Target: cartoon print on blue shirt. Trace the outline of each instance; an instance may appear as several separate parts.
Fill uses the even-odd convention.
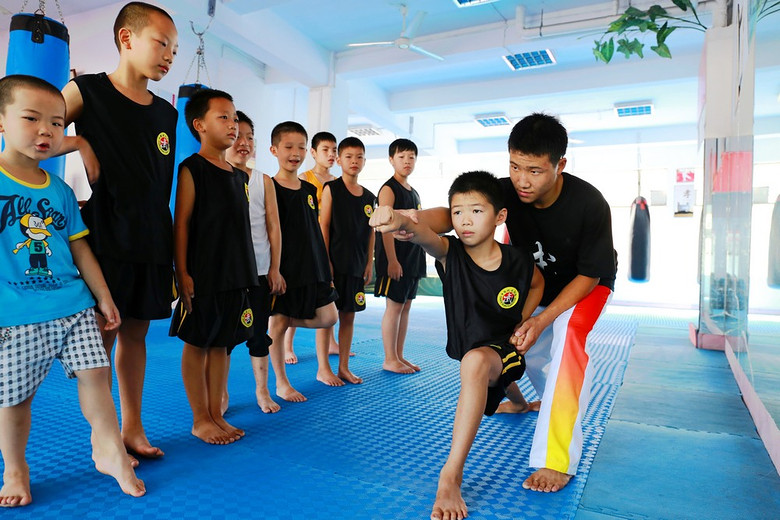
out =
[[[46,240],[47,237],[51,237],[51,233],[47,230],[47,226],[54,221],[50,216],[44,219],[37,215],[37,213],[28,213],[19,218],[19,225],[21,233],[28,238],[23,242],[17,243],[13,253],[17,254],[22,248],[27,247],[29,251],[30,268],[25,271],[25,275],[32,276],[52,276],[52,272],[48,267],[47,256],[51,256],[52,252]]]

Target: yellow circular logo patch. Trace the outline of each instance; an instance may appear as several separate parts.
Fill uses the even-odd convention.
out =
[[[316,209],[315,208],[314,200],[312,195],[308,195],[308,200],[307,198],[308,204],[312,209]]]
[[[249,309],[244,310],[241,316],[241,323],[247,328],[251,327],[253,323],[253,313],[251,308],[247,308]]]
[[[364,206],[364,212],[366,216],[370,218],[371,217],[373,212],[373,206],[368,204]]]
[[[168,156],[171,150],[169,136],[164,132],[160,132],[157,137],[157,146],[159,151],[164,155]]]
[[[358,305],[362,306],[365,305],[365,296],[364,292],[358,292],[355,296],[355,301]]]
[[[499,292],[497,298],[497,303],[501,308],[508,309],[512,307],[516,304],[519,297],[519,292],[516,288],[512,287],[506,287]]]

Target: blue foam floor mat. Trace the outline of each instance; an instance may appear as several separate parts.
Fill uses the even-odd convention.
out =
[[[422,366],[421,373],[408,376],[381,371],[382,350],[379,326],[384,303],[371,299],[367,311],[357,316],[351,369],[366,380],[363,384],[330,389],[315,380],[316,366],[312,331],[299,330],[295,341],[300,363],[287,369],[292,383],[310,400],[302,404],[283,403],[278,414],[262,414],[255,404],[253,376],[245,348],[234,352],[230,378],[231,408],[225,418],[248,432],[245,438],[229,446],[209,446],[190,435],[191,415],[180,379],[180,342],[166,336],[167,323],[153,323],[149,338],[147,375],[144,399],[144,422],[149,438],[167,452],[163,460],[143,460],[136,473],[146,481],[148,494],[139,500],[123,496],[113,480],[95,472],[91,464],[88,425],[79,413],[75,383],[66,379],[56,364],[33,402],[33,427],[28,448],[34,502],[29,507],[3,511],[3,518],[139,518],[187,518],[202,517],[400,519],[428,518],[435,494],[438,474],[448,452],[458,389],[458,364],[446,357],[444,319],[439,299],[422,298],[413,305],[406,349],[407,357]],[[559,494],[540,494],[522,490],[521,483],[530,473],[527,463],[536,415],[500,415],[484,418],[466,466],[462,491],[472,519],[561,519],[573,517],[625,370],[636,327],[634,317],[608,314],[600,321],[590,339],[596,373],[591,404],[584,421],[584,451],[578,474]],[[525,377],[520,386],[530,399],[535,396]]]

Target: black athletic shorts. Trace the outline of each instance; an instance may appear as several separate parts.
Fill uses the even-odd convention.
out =
[[[490,343],[486,345],[495,349],[502,360],[502,374],[496,386],[488,387],[487,399],[485,408],[484,415],[489,416],[493,415],[501,402],[506,396],[506,389],[511,383],[520,379],[524,373],[526,364],[524,357],[517,352],[516,347],[507,341],[498,343]]]
[[[198,296],[192,299],[192,313],[187,313],[180,299],[176,307],[172,318],[169,332],[169,336],[175,336],[192,345],[203,348],[214,347],[225,347],[229,348],[248,340],[253,334],[254,314],[251,307],[249,297],[249,289],[237,289],[220,292],[214,295]]]
[[[315,317],[316,309],[336,301],[338,297],[337,293],[330,283],[320,282],[290,289],[289,286],[283,295],[275,295],[272,297],[271,310],[271,314],[281,314],[292,318],[301,319],[311,319]]]
[[[374,290],[374,296],[386,297],[398,303],[405,303],[406,301],[415,299],[417,293],[419,282],[419,278],[402,277],[397,281],[393,280],[388,276],[382,276],[376,279]]]
[[[338,295],[336,302],[336,306],[339,311],[348,312],[359,312],[365,310],[366,306],[366,298],[364,290],[364,281],[362,277],[357,277],[338,273],[334,273],[334,285]]]
[[[165,319],[171,317],[171,304],[176,297],[173,269],[171,265],[163,265],[143,263],[126,262],[105,256],[98,256],[97,259],[100,266],[113,300],[119,311],[121,319],[128,317],[142,320]]]

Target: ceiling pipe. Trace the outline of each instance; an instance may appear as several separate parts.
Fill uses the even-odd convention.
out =
[[[525,6],[521,5],[516,8],[516,16],[515,21],[519,35],[524,39],[537,39],[545,37],[566,35],[607,28],[622,12],[625,8],[620,0],[614,0],[597,6],[591,6],[591,11],[611,12],[609,14],[585,18],[582,18],[582,8],[562,10],[537,16],[538,25],[528,26],[529,22]],[[700,15],[710,12],[705,8],[710,7],[714,13],[713,17],[718,18],[722,15],[723,25],[725,25],[727,0],[705,0],[697,3],[697,11]],[[673,5],[664,8],[672,16],[685,16],[691,13],[682,10]],[[544,17],[553,17],[557,20],[563,20],[544,24]]]

